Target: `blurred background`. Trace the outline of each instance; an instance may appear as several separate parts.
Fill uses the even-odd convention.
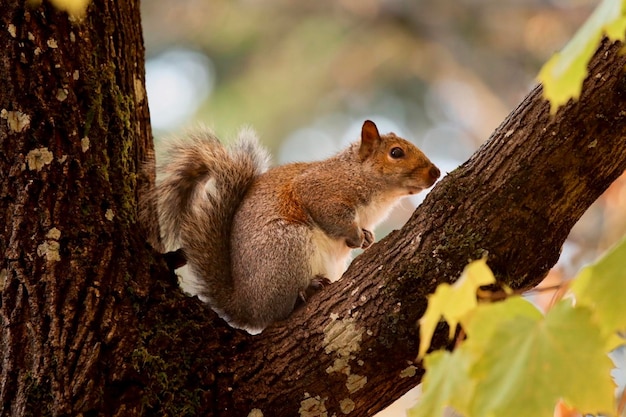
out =
[[[239,127],[251,124],[274,155],[275,163],[313,160],[328,157],[359,137],[360,127],[366,118],[376,122],[381,133],[392,131],[418,145],[445,174],[464,162],[490,135],[536,83],[535,78],[541,65],[566,43],[600,1],[596,0],[319,0],[312,2],[281,0],[143,0],[142,9],[147,58],[146,77],[152,124],[157,140],[201,124],[211,127],[225,140],[234,137]],[[574,276],[583,264],[591,262],[626,233],[626,179],[618,180],[579,222],[563,249],[561,259],[543,284],[549,286]],[[399,228],[423,198],[423,194],[401,205],[377,232],[378,239],[391,229]],[[406,401],[395,405],[384,416],[405,415],[403,410],[414,402],[415,394],[409,394]],[[539,305],[549,304],[552,294],[546,293],[533,297]]]

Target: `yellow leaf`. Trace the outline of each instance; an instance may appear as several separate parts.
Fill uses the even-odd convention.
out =
[[[428,306],[424,315],[420,320],[420,344],[418,357],[423,357],[429,346],[435,329],[442,316],[446,320],[450,328],[450,338],[454,333],[456,326],[465,315],[477,306],[476,291],[481,286],[495,283],[495,279],[484,258],[468,264],[459,280],[452,285],[444,283],[438,286],[434,294],[428,296]]]
[[[91,0],[50,0],[54,7],[60,10],[65,11],[72,17],[77,19],[81,19],[85,16],[87,8]],[[34,3],[40,4],[42,0],[39,0]]]
[[[540,71],[537,78],[543,85],[543,95],[551,104],[551,113],[555,113],[560,106],[566,104],[569,99],[577,99],[580,95],[583,81],[587,74],[587,65],[597,48],[604,33],[614,40],[624,40],[626,36],[626,0],[604,0],[596,9],[590,17],[564,48],[561,52],[555,54],[546,62]]]

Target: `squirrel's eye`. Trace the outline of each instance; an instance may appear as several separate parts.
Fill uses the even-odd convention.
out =
[[[397,147],[393,147],[390,152],[390,156],[394,159],[398,159],[404,157],[405,155],[405,154],[402,148]]]

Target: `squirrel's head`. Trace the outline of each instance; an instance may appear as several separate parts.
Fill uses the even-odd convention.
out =
[[[392,133],[380,135],[376,126],[371,120],[366,120],[363,125],[361,135],[361,141],[358,152],[359,157],[362,163],[369,162],[374,170],[379,172],[387,183],[402,194],[415,194],[433,185],[440,176],[440,171],[416,146]]]

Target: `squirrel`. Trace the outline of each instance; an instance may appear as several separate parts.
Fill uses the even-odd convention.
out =
[[[402,197],[417,193],[433,185],[440,176],[440,171],[416,146],[392,133],[380,135],[375,124],[368,120],[363,123],[360,140],[334,156],[318,162],[287,164],[269,169],[269,154],[259,143],[254,132],[248,129],[240,131],[237,142],[226,148],[208,129],[166,143],[165,158],[158,163],[156,185],[149,198],[157,207],[161,242],[165,251],[182,250],[185,260],[176,259],[175,266],[187,263],[179,272],[185,291],[207,303],[232,326],[256,334],[272,323],[287,318],[297,305],[319,289],[339,279],[347,267],[351,252],[355,248],[368,248],[374,241],[373,228],[387,216],[391,209]]]

